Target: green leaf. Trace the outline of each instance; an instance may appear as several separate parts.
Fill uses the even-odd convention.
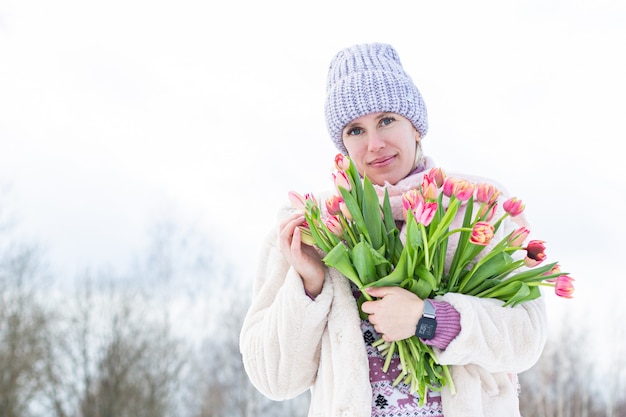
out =
[[[357,201],[353,195],[345,189],[340,187],[340,191],[341,193],[347,208],[356,226],[359,233],[365,235],[369,241],[369,236],[366,224],[364,219],[359,205]]]
[[[361,241],[352,249],[352,258],[353,264],[359,276],[362,283],[366,284],[375,279],[375,266],[369,249],[367,244]]]
[[[504,306],[511,304],[516,305],[514,304],[519,303],[525,301],[530,294],[530,290],[529,286],[525,283],[517,281],[518,285],[513,285],[513,288],[517,288],[517,291],[511,296],[504,300],[505,302]]]
[[[420,279],[408,278],[403,282],[402,287],[410,291],[418,296],[419,298],[424,299],[428,298],[431,296],[433,288],[428,281]]]
[[[328,266],[336,269],[361,288],[363,285],[359,279],[358,275],[353,266],[346,248],[344,244],[340,243],[333,248],[323,259],[324,263]]]
[[[468,293],[478,286],[488,278],[491,278],[499,275],[501,271],[506,270],[509,265],[514,262],[513,258],[508,254],[504,252],[489,255],[491,256],[483,262],[479,262],[469,273],[460,284],[459,292]]]
[[[366,285],[366,287],[371,286],[381,287],[382,286],[399,286],[407,276],[407,252],[403,251],[398,262],[395,267],[393,271],[389,274],[385,276],[378,278],[376,281]]]
[[[424,281],[428,284],[430,288],[430,292],[438,289],[439,284],[437,280],[430,270],[429,270],[423,265],[419,265],[415,270],[415,274],[419,279],[420,281]]]
[[[381,210],[378,196],[372,184],[366,176],[363,181],[364,185],[363,205],[362,209],[365,226],[368,232],[371,243],[374,248],[379,248],[382,244],[382,240],[383,222],[381,214]]]

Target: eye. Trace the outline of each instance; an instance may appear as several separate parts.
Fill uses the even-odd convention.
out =
[[[385,126],[391,124],[395,119],[392,117],[383,117],[379,122],[381,126]]]
[[[346,132],[347,135],[350,136],[355,136],[359,135],[363,133],[363,129],[359,127],[354,127]]]

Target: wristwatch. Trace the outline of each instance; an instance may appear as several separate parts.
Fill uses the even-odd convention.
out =
[[[435,309],[432,303],[428,299],[424,299],[424,308],[422,317],[419,320],[416,329],[415,335],[422,339],[429,340],[434,338],[437,325]]]

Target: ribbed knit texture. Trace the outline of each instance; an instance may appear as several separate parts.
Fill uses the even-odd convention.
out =
[[[434,338],[430,340],[423,340],[424,343],[434,346],[440,349],[444,350],[448,345],[461,331],[460,320],[460,315],[456,309],[447,302],[431,300],[435,310],[437,325]]]
[[[397,53],[393,47],[386,44],[373,43],[357,45],[343,49],[332,60],[329,68],[327,80],[327,94],[325,108],[327,127],[332,140],[340,151],[347,156],[347,151],[342,140],[342,131],[345,126],[356,118],[375,112],[391,112],[399,114],[409,119],[423,138],[426,134],[428,129],[427,111],[422,96],[409,75],[404,71]]]

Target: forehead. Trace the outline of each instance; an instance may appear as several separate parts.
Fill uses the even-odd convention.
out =
[[[388,117],[393,117],[397,119],[403,119],[409,121],[405,117],[399,114],[392,112],[377,112],[373,113],[370,113],[354,119],[350,122],[344,127],[344,131],[349,128],[361,125],[376,123],[382,119]]]

